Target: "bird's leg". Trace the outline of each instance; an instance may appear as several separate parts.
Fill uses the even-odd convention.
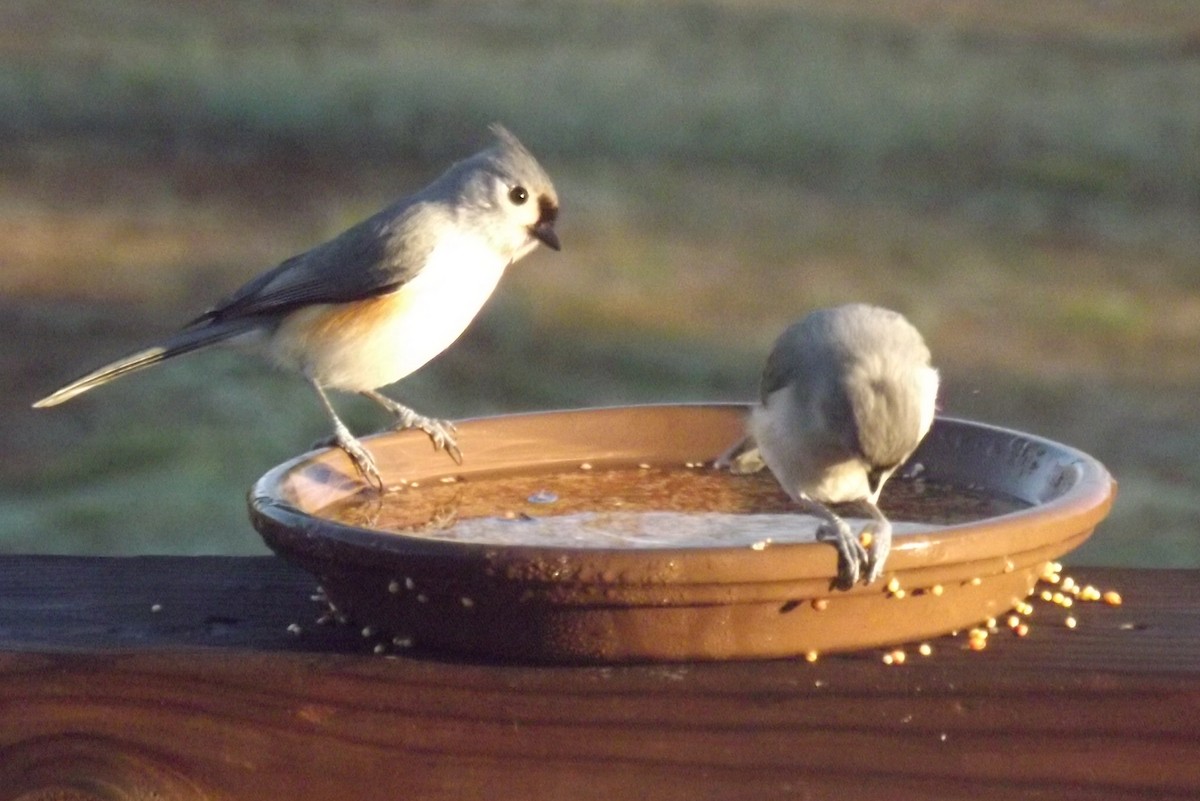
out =
[[[752,437],[746,437],[733,445],[714,460],[714,467],[719,470],[727,470],[736,475],[747,475],[759,472],[766,468],[766,464]]]
[[[370,483],[382,491],[383,485],[382,477],[371,454],[359,440],[354,437],[336,413],[323,388],[313,379],[308,379],[316,392],[327,415],[331,421],[334,429],[333,442],[346,453],[359,473]]]
[[[858,580],[863,566],[867,564],[867,551],[845,521],[823,504],[819,503],[803,493],[799,493],[797,499],[807,512],[824,520],[815,533],[818,541],[833,542],[839,554],[838,577],[835,585],[841,589],[850,589]]]
[[[883,567],[890,552],[892,540],[892,524],[883,514],[876,504],[868,500],[864,500],[862,504],[869,512],[873,519],[864,530],[872,533],[866,561],[867,570],[865,578],[865,583],[869,584],[878,579],[882,572]]]
[[[444,449],[456,463],[462,464],[462,456],[454,436],[456,429],[450,421],[435,419],[421,415],[410,408],[374,390],[364,390],[360,394],[375,402],[397,418],[394,430],[419,429],[427,434],[433,442],[435,449]]]

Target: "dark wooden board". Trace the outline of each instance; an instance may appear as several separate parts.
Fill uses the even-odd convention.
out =
[[[1074,631],[1061,625],[1064,610],[1039,602],[1025,639],[1000,630],[981,653],[964,649],[965,637],[934,639],[929,658],[908,647],[904,666],[885,666],[878,651],[804,661],[599,667],[537,667],[483,664],[405,650],[382,657],[354,626],[317,626],[313,578],[275,558],[135,558],[0,557],[0,800],[117,798],[296,799],[529,799],[1186,798],[1200,794],[1200,571],[1069,570],[1077,580],[1122,591],[1123,605],[1076,604]]]

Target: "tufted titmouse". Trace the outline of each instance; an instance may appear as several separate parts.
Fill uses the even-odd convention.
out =
[[[231,340],[256,346],[274,365],[302,373],[316,391],[334,429],[333,441],[345,451],[363,477],[382,487],[382,480],[372,456],[339,419],[327,396],[326,388],[361,393],[395,415],[397,429],[419,428],[458,462],[462,460],[451,423],[422,416],[376,391],[412,373],[455,341],[491,295],[506,267],[532,251],[540,242],[557,251],[561,247],[554,227],[559,208],[555,189],[540,165],[512,134],[497,124],[491,128],[499,141],[492,147],[456,164],[420,192],[398,201],[332,239],[261,274],[167,340],[99,368],[33,404],[36,408],[53,406],[118,377],[172,357]]]
[[[883,485],[895,470],[909,458],[933,423],[939,378],[921,334],[899,313],[870,305],[852,304],[813,312],[783,332],[770,352],[761,381],[761,402],[751,413],[748,430],[763,460],[788,494],[808,511],[824,520],[817,538],[834,541],[839,553],[839,587],[850,588],[864,572],[867,584],[878,579],[891,546],[892,526],[876,505]],[[867,509],[873,519],[863,530],[872,534],[866,549],[845,522],[824,504],[857,502]]]

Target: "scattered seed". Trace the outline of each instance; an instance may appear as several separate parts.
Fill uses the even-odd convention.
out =
[[[1064,592],[1070,592],[1078,586],[1072,577],[1068,576],[1062,579],[1060,587]]]
[[[987,643],[986,639],[980,638],[975,639],[970,639],[968,642],[968,649],[975,651],[979,651],[983,650],[987,647]]]
[[[932,654],[932,646],[928,643],[923,643],[918,646],[918,651],[921,656],[927,657]]]
[[[1076,628],[1077,624],[1076,618],[1072,616],[1067,616],[1064,621],[1064,624],[1067,628],[1072,629]]]
[[[1012,614],[1007,617],[1006,622],[1009,628],[1015,629],[1022,623],[1019,616],[1015,614]]]
[[[891,594],[893,598],[899,599],[903,599],[906,595],[906,591],[902,589],[899,589]]]
[[[891,593],[895,593],[900,589],[901,585],[899,580],[897,577],[893,576],[888,582],[886,586],[887,591]]]
[[[396,636],[392,638],[392,645],[398,648],[407,648],[412,647],[413,640],[409,637]]]
[[[1014,631],[1017,636],[1022,637],[1026,636],[1029,631],[1029,625],[1025,623],[1021,623],[1015,627]]]
[[[761,551],[765,550],[768,544],[769,540],[761,540],[751,544],[750,548],[755,551]]]
[[[651,465],[648,463],[644,463],[644,462],[638,464],[638,468],[642,470],[647,470],[651,468]]]
[[[997,619],[993,617],[989,617],[985,622],[985,627],[989,630],[995,630],[997,627]]]
[[[936,584],[931,587],[930,592],[935,596],[942,596],[944,592],[944,587],[940,584]]]
[[[417,603],[428,603],[428,598],[425,594],[421,593],[416,596]]]
[[[415,589],[415,583],[413,579],[407,576],[404,580],[404,585],[406,589],[410,591]]]
[[[900,649],[896,649],[891,652],[893,663],[898,665],[903,664],[906,660],[906,652]]]
[[[829,604],[828,599],[820,598],[818,599],[813,599],[811,603],[814,610],[819,611],[823,611],[828,608]]]
[[[371,638],[375,633],[375,629],[371,626],[365,626],[361,631],[361,636],[365,638]]]
[[[161,612],[163,608],[160,603],[156,603],[151,606],[151,613],[157,613]]]
[[[1094,601],[1099,600],[1103,597],[1100,591],[1092,585],[1087,585],[1081,590],[1080,599],[1086,601]]]
[[[288,625],[287,630],[290,634],[294,635],[298,635],[302,633],[302,627],[297,623],[294,622]]]
[[[860,533],[860,543],[865,548],[870,548],[871,545],[874,539],[873,533],[869,531],[864,531]]]
[[[387,650],[387,646],[382,642],[376,644],[373,648],[373,652],[376,654],[383,654]]]
[[[805,660],[810,663],[815,663],[819,658],[818,652],[814,650],[809,650],[804,656]]]
[[[449,484],[457,482],[458,478],[455,476],[452,475],[448,476],[440,477],[439,481],[444,484]]]
[[[970,581],[971,586],[980,586],[983,580],[979,577],[973,577]]]
[[[579,469],[586,471],[593,469],[593,465],[589,462],[584,462],[579,465]]]
[[[1052,601],[1053,594],[1048,590],[1043,590],[1040,594],[1040,596],[1043,601],[1050,602]]]
[[[892,665],[895,661],[893,654],[889,652],[882,655],[882,660],[884,664],[888,665]]]
[[[1122,601],[1121,595],[1115,591],[1110,590],[1103,593],[1103,599],[1106,604],[1115,606],[1121,605]]]
[[[415,481],[414,481],[409,484],[409,486],[413,488],[417,488],[420,486],[419,482]]]
[[[401,583],[394,579],[389,582],[387,590],[391,594],[398,594],[401,589]]]
[[[465,608],[472,608],[476,605],[472,598],[464,596],[460,600],[461,605]]]

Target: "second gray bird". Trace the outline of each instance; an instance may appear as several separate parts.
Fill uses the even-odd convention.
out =
[[[422,191],[400,200],[334,238],[259,275],[164,342],[105,365],[35,403],[35,407],[53,406],[109,381],[164,360],[224,341],[254,346],[274,365],[301,373],[314,388],[334,428],[333,441],[346,452],[359,473],[379,487],[383,482],[373,457],[339,419],[325,392],[329,389],[359,393],[379,404],[396,418],[396,428],[419,428],[458,461],[462,461],[451,423],[423,416],[376,391],[414,372],[457,339],[490,296],[506,268],[542,243],[557,251],[561,247],[555,229],[559,202],[552,182],[532,155],[507,130],[495,125],[496,145],[456,164]]]
[[[870,305],[856,304],[815,311],[783,332],[770,353],[762,377],[761,402],[752,412],[748,429],[763,459],[787,493],[809,512],[823,519],[817,538],[833,542],[839,553],[838,586],[847,589],[863,577],[868,584],[879,578],[891,546],[892,526],[876,505],[885,481],[909,458],[928,431],[934,418],[939,378],[921,334],[899,313]],[[826,504],[858,502],[873,518],[863,530],[872,534],[867,547]]]

